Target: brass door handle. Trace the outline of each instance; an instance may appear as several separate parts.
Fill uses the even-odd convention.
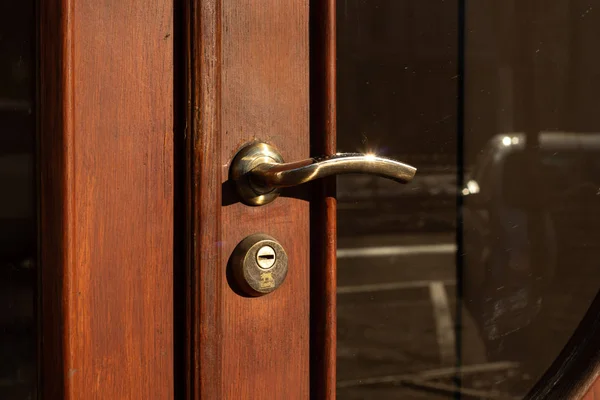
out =
[[[392,159],[370,154],[350,153],[340,153],[330,156],[318,158],[311,158],[297,162],[285,163],[279,152],[274,148],[266,143],[254,142],[245,147],[237,153],[232,162],[230,169],[230,179],[235,182],[239,194],[244,203],[250,205],[264,205],[274,200],[279,194],[281,188],[295,186],[332,175],[352,173],[361,173],[372,174],[393,180],[402,183],[410,183],[416,172],[416,168]]]

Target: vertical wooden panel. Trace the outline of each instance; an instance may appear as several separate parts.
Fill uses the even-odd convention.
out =
[[[225,397],[233,399],[252,398],[305,398],[309,395],[309,209],[306,200],[282,197],[267,206],[250,207],[237,203],[222,208],[222,241],[223,249],[221,265],[225,265],[236,244],[251,233],[264,232],[276,238],[286,250],[289,258],[289,271],[286,281],[279,289],[267,296],[256,298],[240,297],[227,286],[223,292],[224,319],[223,324],[223,369],[228,374],[223,383]],[[265,141],[279,148],[284,158],[291,161],[309,157],[308,72],[308,1],[302,0],[281,2],[274,0],[257,3],[251,0],[223,2],[223,33],[221,159],[224,165],[221,182],[227,181],[229,162],[242,144],[254,139]]]
[[[189,343],[194,356],[188,394],[197,398],[308,398],[309,388],[309,204],[305,200],[284,196],[264,207],[249,207],[234,201],[227,184],[229,163],[242,145],[255,139],[263,140],[277,147],[287,161],[309,157],[309,104],[308,0],[254,2],[249,0],[223,1],[193,1],[189,9],[188,32],[191,49],[188,62],[190,81],[188,124],[192,129],[189,145],[191,190],[189,194],[193,239],[189,252],[193,267],[188,318],[192,333]],[[239,241],[252,233],[264,232],[276,238],[286,249],[289,259],[289,271],[285,283],[275,292],[261,298],[249,298],[238,295],[229,286],[226,275],[228,258]]]
[[[336,254],[337,245],[336,208],[336,193],[335,176],[315,184],[315,191],[311,206],[311,391],[311,397],[317,399],[336,399],[336,342],[337,312],[336,307],[337,285]],[[336,0],[319,0],[311,2],[311,37],[310,41],[311,75],[311,155],[336,154],[336,130],[337,126],[336,113],[337,108],[336,101]]]
[[[186,399],[222,399],[222,344],[221,339],[223,311],[221,274],[224,268],[221,264],[221,159],[220,155],[221,129],[221,0],[191,0],[185,2],[185,23],[187,92],[188,106],[186,110],[186,184],[186,198],[188,219],[186,259],[190,269],[187,279],[186,329],[188,336],[186,341],[187,353]]]
[[[42,319],[43,394],[45,398],[102,399],[155,398],[166,399],[173,397],[173,100],[173,4],[167,1],[57,1],[43,0],[40,4],[41,89],[40,152],[42,181],[41,185]]]

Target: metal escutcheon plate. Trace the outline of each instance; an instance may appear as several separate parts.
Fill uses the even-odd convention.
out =
[[[256,187],[252,186],[247,174],[259,165],[264,163],[271,164],[283,163],[284,161],[279,152],[273,147],[265,143],[254,142],[247,145],[237,153],[232,162],[230,172],[230,179],[236,183],[237,190],[240,197],[245,204],[253,206],[259,206],[267,204],[276,199],[280,193],[280,189],[272,189],[265,192]]]

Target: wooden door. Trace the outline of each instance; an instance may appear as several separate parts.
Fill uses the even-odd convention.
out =
[[[407,374],[336,380],[336,364],[348,361],[336,355],[337,294],[371,293],[382,284],[357,284],[336,289],[336,217],[344,227],[364,228],[336,213],[335,178],[291,188],[267,206],[253,207],[241,203],[229,176],[232,159],[245,144],[259,139],[277,148],[287,162],[336,153],[336,58],[345,62],[338,77],[344,98],[344,135],[362,134],[351,118],[370,108],[372,117],[394,107],[382,88],[361,92],[361,85],[379,85],[383,81],[362,79],[372,65],[379,68],[396,55],[391,45],[407,49],[416,68],[409,73],[453,72],[442,86],[427,81],[418,97],[409,91],[419,87],[414,81],[405,86],[404,110],[431,106],[432,93],[440,97],[437,112],[454,105],[458,131],[444,131],[457,147],[454,153],[441,150],[439,124],[449,119],[427,117],[437,130],[398,135],[408,158],[419,166],[422,149],[439,145],[432,152],[457,162],[456,189],[461,191],[471,144],[483,144],[466,127],[482,124],[473,110],[491,113],[498,104],[518,108],[526,139],[542,147],[539,131],[543,115],[558,123],[554,113],[530,105],[555,92],[530,78],[554,76],[532,60],[527,26],[542,10],[514,5],[506,9],[465,8],[465,2],[395,4],[382,2],[337,4],[332,0],[251,1],[191,0],[173,2],[42,0],[26,14],[39,24],[36,46],[28,47],[33,55],[26,101],[2,101],[1,108],[35,115],[22,126],[34,133],[37,119],[37,140],[7,139],[8,147],[35,154],[35,168],[26,173],[39,178],[15,189],[31,196],[37,186],[37,205],[1,199],[2,211],[12,208],[27,215],[25,224],[2,232],[2,238],[23,233],[28,241],[17,256],[18,272],[4,268],[0,274],[9,311],[27,313],[28,359],[37,359],[38,373],[30,366],[13,374],[18,384],[12,395],[58,399],[230,399],[334,399],[339,385],[341,396],[360,396],[347,388],[375,385],[375,393],[397,396],[396,388],[421,386],[450,396],[479,395],[482,391],[464,391],[460,357],[450,375],[452,386]],[[598,300],[589,296],[594,274],[587,269],[587,312],[577,316],[578,327],[527,389],[531,398],[580,398],[597,376],[598,347],[593,339],[597,329]],[[495,42],[513,73],[518,95],[501,91],[490,109],[477,87],[490,76],[469,72],[482,66],[465,56],[468,27],[483,29],[486,16],[512,20],[525,39],[520,45]],[[289,271],[283,284],[267,296],[251,297],[237,291],[230,275],[231,254],[241,240],[257,232],[273,236],[287,252]],[[595,122],[593,89],[595,59],[581,48],[594,27],[585,25],[559,43],[571,51],[570,84],[561,88],[575,105],[557,102],[569,109],[565,124],[591,134]],[[464,236],[468,223],[458,217],[455,235],[458,301],[473,240]],[[336,23],[341,21],[346,47],[355,37],[368,52],[352,75],[352,59],[336,49]],[[394,82],[400,75],[396,64],[392,73],[381,68],[384,86],[395,96]],[[433,68],[437,50],[447,57],[449,48],[455,67]],[[361,93],[375,93],[380,101],[352,109]],[[532,232],[545,236],[537,211],[541,198],[527,208],[538,221]],[[460,216],[469,204],[459,192],[452,210]],[[573,17],[590,19],[592,9],[567,8]],[[498,143],[505,147],[517,145],[522,136],[512,134]],[[593,239],[593,224],[570,230]],[[2,168],[15,160],[12,152],[0,150]],[[387,282],[386,290],[410,286],[414,283]],[[411,313],[392,315],[411,327]],[[444,47],[448,25],[456,47]],[[373,198],[377,213],[386,211],[384,200]],[[595,144],[575,134],[588,152]],[[591,162],[572,174],[583,178]],[[501,67],[498,80],[514,79]],[[369,35],[387,38],[374,47]],[[386,329],[385,324],[372,324],[365,330]],[[483,34],[475,44],[488,50]],[[499,112],[495,125],[509,124]],[[2,246],[2,255],[19,253]],[[418,366],[415,356],[407,361],[411,368]],[[525,343],[534,343],[537,336],[529,334]],[[424,24],[409,24],[413,15]],[[363,28],[360,35],[352,36],[352,29]],[[11,341],[22,331],[10,331]],[[16,165],[33,165],[20,158]],[[594,398],[594,385],[585,397]],[[469,26],[461,17],[472,15]],[[38,388],[22,391],[18,385]],[[418,345],[418,333],[410,340]]]
[[[258,140],[277,147],[288,161],[305,159],[315,154],[335,153],[335,18],[332,1],[309,4],[308,0],[254,2],[250,1],[226,2],[209,0],[189,2],[186,10],[187,88],[186,148],[188,189],[186,196],[189,238],[187,254],[189,266],[187,316],[188,397],[193,398],[309,398],[330,398],[335,392],[335,208],[331,182],[306,185],[300,190],[287,192],[267,206],[250,207],[241,203],[229,180],[229,168],[234,155],[247,143]],[[243,238],[256,233],[268,234],[279,241],[287,253],[289,270],[284,284],[268,296],[252,298],[236,293],[227,277],[226,268],[234,248]]]
[[[335,247],[334,206],[331,182],[310,185],[305,193],[286,193],[271,205],[257,209],[239,204],[227,183],[229,162],[241,145],[257,138],[277,146],[289,161],[334,152],[334,14],[331,2],[309,8],[309,1],[270,2],[257,6],[252,2],[193,1],[148,3],[137,1],[95,3],[67,1],[39,3],[38,91],[39,256],[39,394],[45,398],[269,398],[331,396],[335,386]],[[261,232],[275,237],[288,253],[290,270],[284,285],[271,295],[251,300],[232,291],[226,269],[232,249],[247,235]]]

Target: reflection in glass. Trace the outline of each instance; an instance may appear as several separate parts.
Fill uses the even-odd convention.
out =
[[[600,100],[600,54],[589,50],[600,33],[600,2],[562,0],[546,4],[518,1],[417,1],[372,0],[338,2],[338,151],[374,151],[415,165],[419,170],[412,184],[403,186],[368,176],[338,177],[338,396],[342,399],[374,399],[523,398],[555,360],[582,319],[600,286],[600,212]]]
[[[34,161],[35,147],[35,118],[34,114],[35,88],[35,16],[33,1],[5,1],[0,3],[0,399],[35,399],[36,365],[36,322],[34,310],[36,280],[36,230]]]

